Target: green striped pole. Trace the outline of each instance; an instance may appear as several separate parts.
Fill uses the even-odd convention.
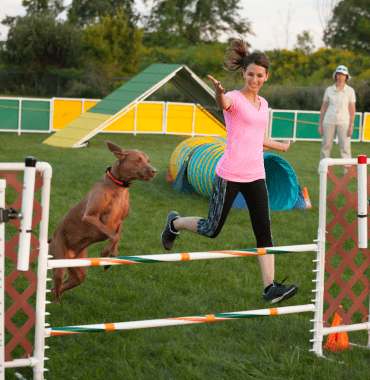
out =
[[[114,323],[110,323],[86,325],[73,326],[49,328],[45,330],[45,337],[61,335],[80,334],[90,332],[97,332],[138,329],[182,325],[208,322],[212,322],[232,320],[267,316],[288,314],[313,311],[315,308],[315,304],[307,304],[305,305],[301,305],[276,308],[265,309],[246,311],[205,315],[185,317],[137,321]]]
[[[48,260],[48,269],[58,268],[79,267],[96,266],[134,264],[145,263],[170,262],[184,261],[225,258],[253,256],[258,256],[268,254],[282,254],[294,252],[310,252],[317,251],[318,247],[317,244],[309,244],[305,245],[286,246],[267,248],[259,248],[243,250],[216,251],[204,252],[181,253],[137,256],[124,256],[112,258],[111,257],[103,258],[89,258],[57,260]]]

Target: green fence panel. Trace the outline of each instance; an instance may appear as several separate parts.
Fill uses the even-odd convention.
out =
[[[297,121],[296,138],[315,139],[322,139],[318,132],[318,129],[320,117],[320,113],[297,113]]]
[[[355,116],[354,127],[353,133],[351,138],[352,140],[357,139],[359,139],[360,135],[360,115],[356,114]]]
[[[19,107],[19,100],[14,100],[0,99],[0,130],[18,130]]]
[[[297,112],[296,139],[316,139],[321,140],[321,137],[318,132],[318,128],[320,117],[319,113],[308,113],[302,112]],[[271,136],[273,138],[293,138],[294,130],[294,112],[287,112],[273,111],[272,129]],[[354,125],[354,131],[352,136],[352,140],[359,140],[360,115],[356,113]]]
[[[49,131],[50,111],[50,101],[30,101],[22,100],[21,123],[21,130],[30,130],[45,131]]]
[[[271,137],[274,138],[293,138],[294,128],[294,112],[278,112],[274,111],[272,116],[273,118],[272,122]]]

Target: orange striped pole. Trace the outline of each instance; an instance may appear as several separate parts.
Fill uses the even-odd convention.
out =
[[[45,337],[61,335],[80,334],[90,332],[98,332],[118,330],[125,330],[160,327],[199,323],[224,321],[231,320],[258,317],[279,315],[296,313],[314,311],[316,305],[312,304],[305,305],[301,305],[276,308],[234,312],[228,313],[212,314],[196,316],[173,318],[149,320],[102,324],[73,326],[49,328],[45,330]]]
[[[317,251],[318,247],[317,244],[308,244],[306,245],[285,246],[266,248],[258,248],[241,250],[215,251],[203,252],[181,253],[151,255],[135,256],[124,256],[113,258],[109,257],[105,258],[91,258],[56,260],[48,260],[48,269],[57,268],[80,267],[94,266],[115,265],[167,262],[213,259],[239,257],[256,256],[268,254],[282,254],[294,252],[310,252]]]

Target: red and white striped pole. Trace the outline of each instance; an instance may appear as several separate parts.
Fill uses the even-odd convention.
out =
[[[367,223],[367,208],[368,204],[367,199],[367,155],[359,155],[358,158],[358,247],[361,249],[368,249]]]

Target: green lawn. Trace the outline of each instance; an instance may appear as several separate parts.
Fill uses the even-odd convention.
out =
[[[333,360],[320,359],[310,352],[312,335],[312,313],[298,314],[185,326],[89,334],[48,338],[45,343],[51,348],[46,351],[48,371],[44,377],[49,380],[122,379],[128,380],[255,379],[313,379],[369,379],[370,351],[356,347],[341,354],[324,353]],[[53,327],[83,324],[117,322],[208,314],[267,308],[262,299],[263,286],[257,258],[248,257],[229,260],[209,260],[180,263],[167,263],[113,266],[107,272],[101,267],[89,268],[85,282],[80,286],[63,294],[60,306],[54,303],[47,306],[47,321]],[[50,236],[64,214],[77,203],[115,160],[104,144],[107,139],[127,149],[138,149],[147,153],[159,173],[150,183],[135,181],[130,189],[131,211],[124,224],[119,251],[120,256],[165,253],[159,240],[168,213],[175,209],[183,216],[207,216],[209,199],[196,194],[186,195],[175,193],[166,178],[172,152],[183,139],[177,136],[113,134],[99,134],[92,139],[88,148],[72,149],[57,148],[41,144],[48,134],[22,134],[0,133],[1,145],[0,162],[23,162],[26,155],[32,155],[51,164],[53,169],[49,232]],[[312,243],[317,236],[319,183],[318,169],[320,146],[319,142],[297,142],[285,153],[270,151],[284,157],[292,166],[302,187],[307,187],[313,207],[310,211],[298,210],[271,212],[271,218],[275,246]],[[183,231],[172,252],[187,252],[256,247],[247,210],[233,209],[220,235],[214,240]],[[281,281],[288,274],[287,282],[299,285],[298,294],[280,306],[308,304],[314,297],[312,284],[315,253],[298,253],[276,256],[276,279]],[[6,379],[15,379],[14,372],[20,372],[27,379],[32,379],[32,370],[28,368],[6,370]],[[365,143],[352,143],[352,157],[369,152],[370,145]],[[364,346],[367,342],[367,332],[349,333],[350,341]],[[89,248],[89,257],[98,257],[106,243],[99,243]],[[339,157],[339,150],[335,144],[331,157]],[[10,227],[7,232],[8,239],[12,232]]]

